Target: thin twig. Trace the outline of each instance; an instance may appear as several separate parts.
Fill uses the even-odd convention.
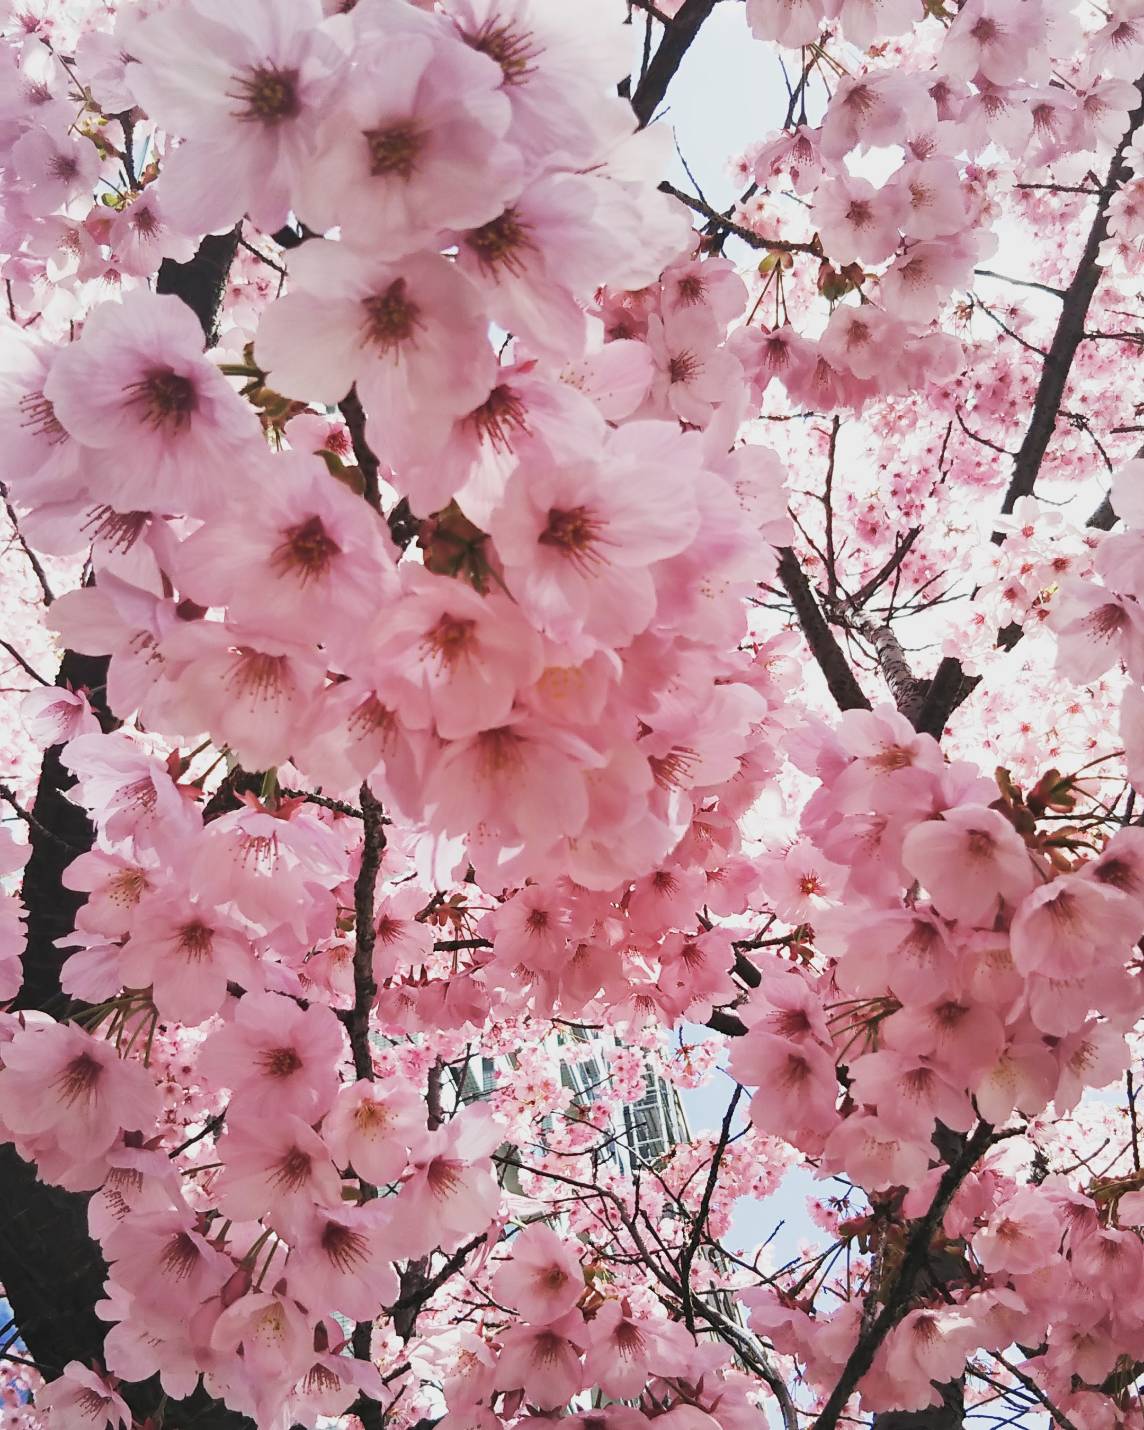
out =
[[[690,208],[739,238],[753,248],[792,253],[805,253],[820,256],[819,248],[812,242],[798,242],[767,237],[734,222],[700,199],[686,193],[665,180],[658,185],[660,191],[670,194]]]
[[[38,672],[17,649],[6,640],[0,638],[0,645],[18,664],[28,675],[40,684],[49,688],[53,683]]]

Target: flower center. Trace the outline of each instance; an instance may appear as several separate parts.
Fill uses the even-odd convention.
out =
[[[476,625],[475,621],[444,614],[423,638],[422,645],[427,652],[438,657],[442,666],[452,668],[468,653],[473,642],[473,635]]]
[[[431,1193],[440,1200],[452,1195],[463,1183],[462,1164],[454,1160],[438,1157],[430,1162],[426,1170],[426,1182]]]
[[[541,1365],[555,1365],[559,1363],[563,1349],[567,1343],[563,1338],[555,1332],[548,1330],[543,1330],[536,1335],[534,1346],[534,1356],[537,1363]]]
[[[465,423],[474,427],[480,441],[488,440],[496,451],[505,452],[513,450],[513,433],[528,433],[528,427],[525,418],[526,407],[523,401],[511,387],[505,384],[498,384],[491,392],[485,402],[466,417]]]
[[[297,118],[301,111],[297,69],[280,69],[272,64],[253,67],[237,80],[239,92],[231,96],[244,106],[238,113],[238,118],[274,126],[284,120]]]
[[[1124,859],[1114,856],[1107,859],[1094,870],[1094,875],[1098,881],[1126,892],[1133,893],[1138,889],[1140,881],[1137,870]]]
[[[685,350],[671,357],[668,364],[668,373],[669,379],[672,384],[689,382],[702,372],[703,364],[693,352]]]
[[[705,296],[705,282],[701,275],[695,274],[690,274],[683,277],[677,284],[677,299],[680,305],[690,307],[702,302]]]
[[[65,1104],[71,1106],[81,1100],[92,1102],[103,1073],[103,1067],[88,1052],[83,1052],[66,1064],[56,1081],[56,1085]]]
[[[279,846],[276,834],[258,834],[243,832],[239,845],[239,864],[261,875],[275,872],[279,856]]]
[[[628,1320],[622,1320],[617,1323],[613,1336],[615,1347],[621,1357],[625,1359],[633,1359],[644,1351],[645,1339],[638,1325]]]
[[[321,1237],[322,1249],[334,1267],[340,1272],[348,1273],[353,1271],[367,1259],[368,1245],[365,1237],[351,1228],[335,1222],[327,1222]]]
[[[178,1280],[185,1279],[191,1275],[200,1262],[201,1252],[191,1236],[186,1231],[180,1231],[174,1235],[164,1247],[158,1262],[163,1270],[169,1272]]]
[[[139,235],[145,238],[149,238],[159,231],[161,226],[157,216],[152,208],[145,204],[137,204],[130,211],[129,217],[131,225]]]
[[[130,385],[126,390],[135,394],[129,400],[129,405],[140,407],[145,422],[154,429],[178,432],[186,428],[199,403],[193,380],[168,368],[151,368],[139,382]]]
[[[376,695],[371,694],[354,710],[347,722],[347,729],[355,739],[362,739],[370,735],[382,735],[385,744],[389,744],[396,735],[397,723],[395,714],[378,699]]]
[[[261,1068],[267,1076],[277,1079],[283,1079],[292,1075],[303,1067],[303,1063],[296,1050],[289,1045],[267,1050],[260,1059]]]
[[[1097,637],[1107,640],[1119,633],[1127,624],[1127,615],[1119,604],[1108,603],[1092,611],[1087,623],[1090,629]]]
[[[107,1423],[108,1415],[108,1409],[111,1405],[110,1396],[102,1395],[96,1390],[85,1386],[79,1393],[75,1402],[75,1407],[85,1419],[90,1420],[93,1425]]]
[[[134,907],[148,886],[148,880],[142,870],[132,868],[123,870],[112,878],[105,887],[105,893],[110,902],[126,907]]]
[[[90,535],[91,540],[103,542],[112,549],[122,552],[128,552],[138,539],[150,518],[150,512],[139,511],[121,513],[105,505],[93,508],[88,513],[82,529]]]
[[[534,71],[532,62],[540,53],[528,31],[516,30],[497,16],[489,18],[479,30],[465,36],[467,43],[499,64],[506,84],[520,84]]]
[[[309,1179],[311,1168],[311,1157],[302,1148],[294,1147],[280,1160],[272,1180],[278,1185],[293,1192],[299,1190]]]
[[[227,683],[251,701],[280,700],[289,688],[286,657],[273,655],[243,647],[236,652],[237,658],[229,673]]]
[[[464,241],[477,257],[482,269],[489,272],[501,266],[516,275],[523,269],[523,251],[534,246],[528,236],[527,226],[520,220],[517,210],[510,207],[497,218],[467,234]]]
[[[360,1103],[354,1114],[354,1122],[362,1135],[373,1137],[380,1135],[388,1129],[393,1119],[389,1109],[384,1103],[367,1098]]]
[[[553,549],[583,568],[606,561],[599,549],[605,524],[586,505],[570,509],[549,509],[546,526],[538,538],[540,544]]]
[[[1002,32],[1001,27],[991,17],[983,16],[976,20],[969,32],[970,36],[978,45],[983,47],[994,44],[1001,38]]]
[[[391,352],[401,344],[410,340],[420,323],[420,309],[406,294],[406,280],[398,277],[384,292],[365,299],[362,305],[366,313],[365,338],[384,354]]]
[[[49,162],[49,169],[53,176],[65,182],[69,182],[77,177],[79,170],[78,162],[74,156],[65,152],[55,152]]]
[[[372,177],[394,176],[407,182],[416,171],[417,161],[424,147],[423,136],[416,126],[409,122],[363,132],[368,148],[370,164],[370,173]]]
[[[518,768],[521,764],[523,740],[508,726],[482,732],[478,737],[479,771],[483,778],[492,778]]]
[[[663,757],[649,756],[648,760],[655,782],[660,789],[666,790],[683,788],[691,768],[698,758],[696,751],[682,747],[676,747]]]
[[[200,921],[196,920],[183,925],[178,931],[178,948],[180,953],[190,961],[199,962],[211,956],[213,945],[213,930]]]
[[[304,587],[310,580],[323,576],[334,559],[342,550],[327,532],[320,517],[315,514],[305,521],[284,530],[282,541],[271,555],[270,565],[278,576],[294,575]]]

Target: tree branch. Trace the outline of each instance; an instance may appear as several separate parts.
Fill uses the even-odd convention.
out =
[[[871,705],[855,678],[845,654],[831,630],[797,557],[789,546],[780,549],[778,575],[790,598],[803,633],[826,680],[832,696],[841,710],[870,709]]]
[[[1108,236],[1109,202],[1128,172],[1124,156],[1144,118],[1144,102],[1133,110],[1126,130],[1115,150],[1077,269],[1067,289],[1062,293],[1062,305],[1056,328],[1045,359],[1025,437],[1015,459],[1013,473],[1002,506],[1002,513],[1009,514],[1020,497],[1031,494],[1052,436],[1076,351],[1083,338],[1088,311],[1103,271],[1098,261],[1099,248]]]
[[[375,897],[376,883],[386,843],[382,805],[373,794],[366,781],[359,788],[364,827],[364,837],[360,868],[354,886],[355,912],[355,938],[354,971],[355,1000],[349,1023],[349,1034],[356,1076],[360,1079],[372,1080],[374,1075],[368,1035],[368,1021],[377,989],[373,968],[373,957],[376,938],[375,913]]]
[[[641,128],[646,127],[658,108],[685,55],[714,8],[718,0],[685,0],[666,30],[659,45],[633,95],[631,102]]]
[[[365,432],[365,415],[355,386],[339,404],[339,409],[347,425],[356,461],[362,475],[364,499],[376,511],[381,512],[381,500],[379,486],[379,462],[368,443]]]
[[[0,1147],[0,1194],[5,1210],[0,1232],[0,1279],[21,1335],[38,1366],[51,1379],[72,1359],[88,1365],[102,1361],[106,1325],[94,1312],[107,1272],[100,1250],[87,1231],[87,1197],[39,1182],[34,1165],[24,1162],[11,1145]],[[61,762],[61,746],[45,751],[30,821],[31,850],[20,888],[28,915],[23,985],[12,1007],[65,1016],[69,1005],[61,993],[59,975],[66,954],[54,941],[72,932],[83,896],[63,887],[62,873],[77,853],[91,847],[95,834],[84,810],[66,797],[74,781]],[[237,229],[228,235],[206,237],[189,263],[163,262],[156,283],[157,292],[178,295],[197,315],[208,347],[217,338],[217,320],[238,238]],[[175,1417],[156,1376],[142,1383],[122,1383],[119,1388],[140,1424],[168,1405],[168,1424],[187,1430],[251,1430],[251,1422],[199,1388],[180,1403]],[[107,659],[65,651],[55,683],[71,690],[87,689],[94,712],[105,732],[118,724],[106,706]]]
[[[709,219],[712,224],[739,238],[752,248],[791,253],[805,253],[820,256],[820,249],[813,242],[799,242],[767,237],[732,221],[727,215],[714,209],[704,201],[692,196],[665,180],[659,183],[658,189],[676,198],[695,212]]]
[[[897,1274],[885,1294],[882,1309],[859,1339],[815,1424],[815,1430],[835,1430],[851,1395],[872,1364],[875,1356],[885,1339],[907,1312],[918,1279],[926,1264],[931,1240],[958,1188],[977,1160],[994,1138],[994,1128],[983,1121],[966,1141],[960,1153],[944,1171],[928,1211],[915,1225],[907,1243]]]

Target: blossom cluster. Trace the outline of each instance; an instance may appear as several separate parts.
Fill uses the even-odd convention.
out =
[[[1109,172],[1105,308],[1138,266],[1142,25],[1135,0],[1084,22],[1057,0],[967,0],[949,15],[918,0],[747,0],[746,21],[759,39],[798,48],[831,72],[820,124],[800,113],[746,157],[756,187],[730,214],[686,208],[660,189],[671,146],[616,90],[629,79],[631,30],[621,0],[172,0],[126,6],[31,8],[0,47],[0,431],[7,498],[61,647],[104,662],[87,688],[43,686],[23,702],[27,729],[63,770],[93,833],[61,882],[80,904],[49,1010],[20,1005],[26,846],[0,845],[0,1133],[47,1183],[87,1197],[90,1232],[108,1265],[99,1367],[71,1363],[38,1397],[58,1430],[131,1423],[134,1384],[155,1375],[174,1402],[199,1387],[268,1430],[384,1405],[388,1424],[748,1430],[792,1413],[770,1349],[797,1362],[807,1403],[819,1409],[867,1335],[899,1246],[966,1152],[977,1152],[941,1214],[941,1294],[914,1289],[856,1382],[863,1411],[924,1409],[981,1353],[1036,1346],[1025,1371],[1080,1430],[1140,1425],[1108,1378],[1144,1341],[1129,1292],[1142,1270],[1139,1170],[1087,1185],[1033,1173],[1004,1144],[1019,1133],[1041,1155],[1037,1118],[1066,1118],[1129,1067],[1144,933],[1144,834],[1102,807],[1087,826],[1058,828],[1090,786],[1051,770],[1028,791],[988,779],[893,707],[817,719],[803,650],[766,610],[786,590],[793,544],[827,567],[816,595],[838,629],[862,610],[837,579],[844,561],[861,562],[852,591],[896,568],[924,591],[972,525],[963,508],[999,484],[1006,431],[1025,409],[1041,331],[980,305],[1021,346],[990,366],[960,313],[1011,207],[1104,195],[1088,170]],[[1132,781],[1144,782],[1143,463],[1120,466],[1112,484],[1116,536],[1080,538],[1025,498],[996,529],[972,630],[945,637],[975,674],[1008,625],[1054,636],[1059,687],[1125,675],[1123,740]],[[796,1160],[853,1188],[856,1217],[819,1209],[848,1251],[846,1291],[825,1311],[803,1271],[770,1274],[720,1251],[738,1203],[767,1195]],[[667,1084],[709,1079],[718,1055],[694,1024],[734,1033],[727,1071],[749,1093],[749,1120],[641,1161],[632,1109]],[[219,311],[192,312],[169,281],[172,266],[226,253]],[[782,456],[758,440],[754,417],[788,424]],[[756,274],[725,256],[734,241],[765,252]],[[1065,485],[1092,475],[1063,443]],[[828,460],[822,497],[804,490],[813,463]],[[865,453],[839,427],[863,414]],[[884,492],[914,533],[890,530]]]

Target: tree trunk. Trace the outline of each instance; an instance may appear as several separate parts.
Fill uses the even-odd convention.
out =
[[[0,1147],[0,1283],[27,1351],[47,1379],[57,1377],[70,1360],[102,1364],[105,1324],[94,1312],[108,1271],[97,1243],[89,1236],[87,1222],[88,1197],[39,1182],[34,1168],[9,1145]],[[27,914],[28,945],[24,960],[24,982],[14,1007],[66,1019],[71,1005],[60,989],[59,974],[67,952],[56,947],[54,940],[71,932],[83,897],[63,887],[62,872],[93,841],[93,830],[84,811],[66,797],[73,780],[60,761],[62,746],[46,750],[32,812],[31,849],[21,887]],[[238,239],[238,231],[204,239],[194,258],[185,264],[162,263],[156,290],[180,297],[198,316],[208,346],[215,341],[217,318]],[[201,1390],[177,1404],[168,1403],[156,1376],[145,1382],[119,1387],[139,1422],[153,1416],[169,1430],[251,1430],[251,1422]],[[56,683],[86,690],[105,731],[116,724],[105,704],[107,660],[67,651],[61,663]]]

